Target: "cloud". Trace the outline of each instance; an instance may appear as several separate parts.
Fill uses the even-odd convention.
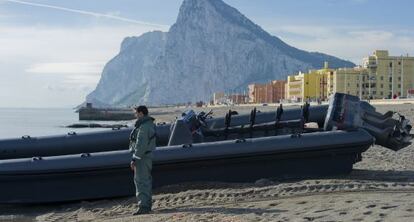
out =
[[[69,27],[23,26],[5,26],[0,24],[0,43],[1,47],[0,54],[0,83],[8,85],[0,87],[0,95],[7,95],[0,98],[0,106],[20,106],[19,103],[29,107],[43,107],[77,105],[84,101],[85,96],[93,90],[98,82],[105,63],[114,57],[119,51],[122,40],[128,36],[138,36],[146,32],[154,30],[154,27],[126,23],[122,26]]]
[[[0,62],[8,63],[11,61],[26,61],[30,64],[43,63],[65,63],[75,61],[81,61],[87,63],[99,61],[108,61],[118,53],[122,40],[127,36],[138,36],[148,31],[152,31],[152,28],[132,25],[126,25],[124,26],[105,26],[82,28],[54,28],[37,26],[31,27],[7,26],[0,26],[0,43],[1,47],[0,54]]]
[[[283,33],[292,35],[296,35],[304,37],[310,37],[314,38],[323,36],[327,36],[332,34],[332,30],[328,27],[318,26],[313,26],[293,25],[289,25],[287,26],[281,26],[275,29],[272,29],[273,32]]]
[[[82,84],[90,86],[95,86],[98,81],[99,81],[100,77],[100,75],[87,75],[75,74],[71,74],[73,75],[66,76],[65,80],[62,82],[68,85],[72,84],[73,85],[82,85]]]
[[[377,42],[383,42],[393,40],[395,37],[393,33],[389,31],[376,30],[372,30],[366,29],[368,30],[356,31],[350,31],[347,33],[350,37],[354,37],[357,40],[369,40]]]
[[[361,64],[363,58],[371,54],[375,49],[384,49],[389,50],[391,55],[395,55],[410,54],[414,53],[414,33],[406,30],[400,30],[396,29],[392,30],[360,26],[342,25],[311,25],[292,25],[286,26],[268,25],[264,27],[274,35],[280,37],[289,44],[295,47],[309,51],[316,51],[325,53],[345,59],[350,60],[357,64]]]
[[[40,63],[32,65],[32,66],[24,71],[31,73],[50,74],[50,73],[55,74],[55,73],[62,74],[97,74],[101,72],[102,68],[105,64],[105,62],[88,62],[90,63],[82,62],[64,62],[66,63],[60,62],[62,63]]]
[[[48,74],[66,81],[73,80],[72,75],[93,75],[97,76],[101,73],[106,62],[112,58],[119,52],[120,44],[125,36],[140,35],[148,29],[129,25],[121,27],[68,28],[27,27],[0,27],[0,44],[3,48],[0,51],[0,64],[4,64],[0,68],[0,74],[9,68],[18,61],[20,65],[21,72],[30,75]],[[91,81],[89,77],[84,77],[85,83],[91,85],[96,85],[98,80]],[[82,79],[78,77],[76,84],[80,84]],[[55,84],[59,84],[58,80]]]
[[[45,87],[47,91],[50,91],[56,93],[60,93],[77,92],[79,95],[80,93],[85,94],[90,93],[93,89],[94,91],[94,87],[87,85],[82,84],[78,85],[68,84],[69,85],[61,84],[58,85],[54,84],[50,84]],[[78,103],[81,103],[83,99],[79,98],[78,98]]]
[[[101,73],[106,62],[93,62],[89,63],[81,62],[68,62],[66,63],[41,63],[32,65],[30,68],[25,70],[26,72],[39,74],[44,76],[48,76],[53,75],[54,77],[58,76],[61,81],[57,82],[48,85],[47,89],[53,91],[71,91],[75,90],[80,91],[87,93],[92,91],[94,87],[99,81]],[[88,88],[88,91],[84,90]]]
[[[151,23],[141,21],[127,18],[123,17],[110,13],[105,14],[75,9],[46,4],[34,3],[25,1],[15,0],[5,0],[5,1],[19,4],[37,7],[47,8],[57,10],[75,13],[85,15],[93,16],[97,18],[104,18],[116,20],[124,22],[132,23],[147,26],[159,28],[164,28],[168,27],[166,25]]]

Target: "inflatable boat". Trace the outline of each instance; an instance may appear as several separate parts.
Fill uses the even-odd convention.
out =
[[[380,114],[371,106],[355,97],[343,94],[335,94],[331,99],[322,124],[317,123],[318,127],[308,128],[305,123],[309,122],[310,110],[308,105],[304,105],[296,118],[282,120],[283,112],[281,106],[271,119],[258,123],[256,117],[258,113],[254,110],[244,119],[249,121],[239,125],[231,125],[233,112],[229,112],[223,120],[224,124],[213,127],[214,119],[209,120],[207,114],[196,114],[190,111],[177,120],[169,129],[167,145],[157,147],[154,152],[153,171],[153,187],[172,184],[197,181],[250,182],[262,178],[294,178],[346,174],[352,171],[353,164],[361,160],[361,154],[375,143],[394,150],[398,150],[409,145],[411,140],[409,121],[402,116],[395,119],[395,113]],[[0,203],[44,203],[117,197],[134,195],[133,176],[129,166],[131,155],[127,150],[112,148],[117,151],[97,152],[82,152],[70,155],[60,155],[47,157],[37,156],[26,158],[0,160]]]
[[[78,134],[75,132],[70,132],[66,135],[39,137],[33,137],[25,135],[20,138],[0,140],[0,159],[8,159],[23,158],[39,156],[50,156],[110,151],[119,150],[127,150],[129,143],[129,136],[132,130],[131,128],[123,129],[114,128],[108,131]],[[204,120],[209,129],[222,129],[226,127],[230,127],[250,125],[253,120],[251,115],[237,115],[230,110],[226,117],[210,118],[212,116],[207,114]],[[278,122],[299,119],[303,116],[304,108],[296,108],[282,110],[279,106],[279,114],[283,110],[283,116],[281,113],[277,118],[277,111],[271,112],[263,112],[255,111],[254,125],[275,121],[278,117]],[[307,122],[316,122],[323,127],[328,106],[316,106],[314,107],[306,107],[305,113],[307,116]],[[161,123],[157,125],[157,146],[164,146],[168,145],[170,133],[172,128],[171,124]]]
[[[254,181],[261,178],[276,177],[284,177],[319,176],[337,174],[345,174],[350,172],[354,163],[361,159],[361,154],[373,144],[373,137],[363,129],[349,132],[341,131],[278,136],[250,139],[244,139],[188,145],[170,146],[154,150],[153,173],[153,186],[157,187],[165,185],[193,181],[208,181],[239,182]],[[128,151],[113,151],[98,153],[25,159],[4,160],[0,162],[0,203],[40,203],[131,196],[135,193],[133,181],[133,175],[129,167],[131,155]]]

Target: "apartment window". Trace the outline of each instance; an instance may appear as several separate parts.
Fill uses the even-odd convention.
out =
[[[401,84],[398,84],[398,88],[401,88]]]
[[[359,84],[357,82],[356,86],[359,87]]]
[[[383,80],[383,76],[382,77],[381,75],[380,80]]]
[[[389,89],[392,90],[392,85],[389,85]]]
[[[350,85],[350,83],[347,83],[348,88]]]
[[[380,88],[383,88],[383,84],[382,85],[381,83]]]
[[[389,67],[392,67],[393,65],[393,63],[391,61],[389,64]]]
[[[398,81],[401,81],[401,77],[398,77]]]
[[[363,90],[362,95],[365,95],[365,92]]]
[[[383,92],[381,90],[380,95],[383,96]]]
[[[373,91],[373,95],[376,95],[376,91]]]
[[[389,77],[389,82],[392,82],[392,77]]]
[[[401,61],[400,62],[399,60],[398,65],[401,65]]]
[[[357,91],[357,95],[359,95],[359,91]]]

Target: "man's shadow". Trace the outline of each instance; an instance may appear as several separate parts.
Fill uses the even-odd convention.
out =
[[[364,180],[382,182],[414,182],[414,171],[410,170],[399,171],[387,170],[373,170],[357,169],[353,169],[350,174],[343,175],[321,176],[293,177],[287,177],[279,178],[281,177],[268,178],[264,179],[264,183],[258,183],[259,180],[255,182],[253,181],[249,183],[239,183],[207,182],[192,182],[177,184],[169,185],[154,189],[154,194],[171,193],[171,194],[178,193],[190,190],[206,190],[210,189],[247,188],[261,187],[266,186],[287,183],[299,182],[305,180],[313,180],[336,179],[359,180]]]
[[[384,182],[414,182],[414,171],[410,170],[397,171],[389,170],[371,170],[359,169],[355,169],[348,175],[343,177],[343,178],[348,179],[367,180],[371,181]]]

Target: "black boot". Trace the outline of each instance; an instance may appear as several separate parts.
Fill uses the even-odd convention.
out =
[[[137,215],[148,214],[152,211],[150,210],[152,209],[144,207],[140,207],[134,214],[133,212],[133,215]]]

